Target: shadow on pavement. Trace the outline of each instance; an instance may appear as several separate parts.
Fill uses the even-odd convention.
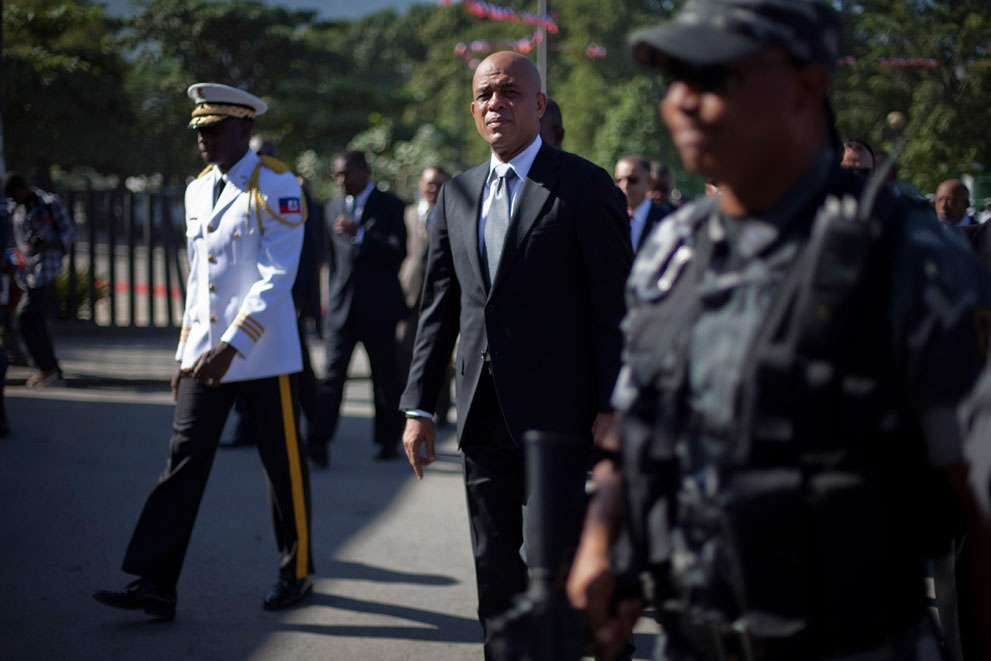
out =
[[[289,625],[292,630],[304,630],[327,635],[378,638],[396,638],[400,639],[471,643],[478,640],[478,624],[477,619],[460,617],[438,612],[392,604],[357,599],[330,594],[318,594],[308,603],[332,608],[403,619],[412,622],[418,622],[428,626],[424,627],[410,626],[330,625]]]
[[[458,581],[449,576],[439,575],[408,573],[382,567],[377,567],[362,563],[332,559],[323,565],[321,574],[325,577],[338,578],[347,578],[380,582],[399,583],[404,583],[439,586],[456,584]]]
[[[122,586],[132,578],[119,570],[125,548],[144,502],[165,464],[173,406],[139,401],[79,401],[22,395],[8,389],[7,406],[13,434],[0,442],[0,527],[6,539],[0,559],[0,656],[9,659],[105,659],[246,658],[288,629],[326,634],[478,642],[477,621],[442,613],[315,593],[303,608],[269,614],[260,608],[263,592],[277,578],[277,558],[264,475],[256,451],[217,452],[179,583],[177,620],[173,623],[151,622],[143,613],[111,610],[96,603],[90,596],[95,589]],[[405,461],[374,462],[370,419],[345,417],[341,422],[330,469],[310,472],[313,503],[312,535],[317,578],[355,578],[374,582],[449,586],[460,582],[453,576],[416,573],[333,559],[338,550],[392,505],[398,491],[414,476]],[[430,628],[376,627],[300,624],[316,604],[406,618]],[[293,658],[291,645],[280,658]]]

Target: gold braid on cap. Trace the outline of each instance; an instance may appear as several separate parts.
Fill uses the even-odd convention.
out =
[[[188,125],[192,128],[205,124],[212,123],[229,117],[254,119],[256,112],[252,109],[244,106],[229,104],[201,103],[196,106],[192,112],[192,118]]]

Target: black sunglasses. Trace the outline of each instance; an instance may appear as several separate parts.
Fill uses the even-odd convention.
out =
[[[776,58],[765,60],[755,60],[720,64],[702,65],[675,59],[669,59],[661,70],[662,83],[667,87],[676,82],[681,82],[693,89],[700,92],[723,93],[730,91],[739,83],[749,70],[775,67],[795,64],[791,59]]]

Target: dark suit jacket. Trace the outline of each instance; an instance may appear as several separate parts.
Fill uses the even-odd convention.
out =
[[[987,264],[991,264],[991,221],[981,224],[974,224],[962,227],[961,230],[974,250],[983,261]]]
[[[634,246],[634,253],[638,253],[645,243],[647,238],[650,233],[659,222],[672,211],[669,204],[662,206],[655,203],[651,202],[642,233],[641,233],[636,246]]]
[[[444,370],[459,332],[461,337],[455,362],[459,439],[488,353],[491,361],[494,384],[511,436],[521,446],[523,433],[529,429],[556,431],[590,439],[590,428],[597,412],[610,410],[609,398],[619,369],[622,340],[619,326],[625,311],[623,292],[633,258],[624,198],[605,171],[577,156],[542,146],[520,191],[507,233],[501,261],[490,290],[485,286],[478,246],[478,223],[482,195],[489,168],[488,161],[448,181],[440,192],[430,235],[428,261],[410,377],[400,407],[431,411],[444,378]]]
[[[404,203],[394,195],[374,189],[369,195],[358,223],[365,229],[361,244],[353,243],[349,235],[335,233],[333,229],[335,219],[346,211],[344,196],[339,196],[327,203],[325,211],[325,236],[329,237],[327,256],[330,274],[328,307],[325,322],[327,328],[341,328],[350,323],[358,327],[387,323],[396,323],[407,311],[398,277],[399,268],[406,253],[406,233],[403,217]]]

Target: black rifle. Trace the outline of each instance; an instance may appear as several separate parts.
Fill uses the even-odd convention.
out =
[[[576,661],[581,658],[587,634],[581,615],[570,606],[563,588],[573,549],[568,548],[562,536],[555,533],[555,513],[559,511],[558,502],[567,496],[557,487],[559,474],[572,474],[585,468],[575,462],[584,462],[574,448],[581,441],[566,435],[547,432],[528,431],[524,436],[530,517],[536,534],[528,542],[527,554],[529,577],[529,589],[518,598],[516,604],[493,624],[492,650],[497,659],[519,661]]]

